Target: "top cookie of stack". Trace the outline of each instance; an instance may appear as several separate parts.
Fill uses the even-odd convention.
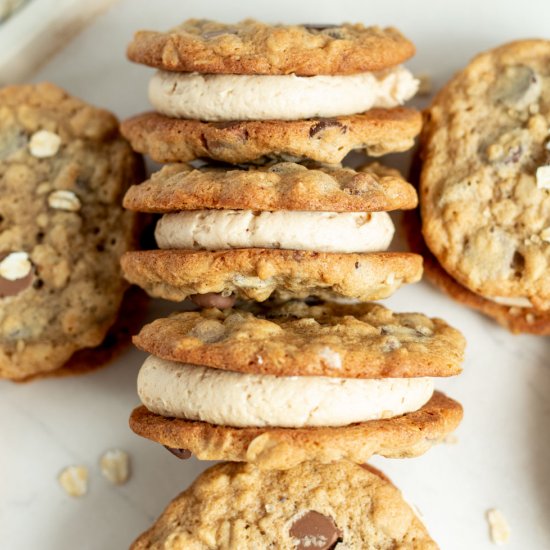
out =
[[[200,158],[208,158],[231,163],[257,162],[272,158],[288,160],[309,159],[326,163],[339,163],[350,150],[364,149],[372,156],[408,150],[420,130],[421,118],[417,111],[398,107],[416,93],[417,83],[411,73],[399,65],[414,54],[414,45],[393,28],[365,27],[361,24],[274,26],[250,20],[231,25],[204,20],[190,20],[167,32],[140,31],[128,48],[129,59],[160,69],[150,82],[149,98],[157,112],[139,115],[123,122],[122,132],[136,150],[145,153],[158,162],[185,162]]]

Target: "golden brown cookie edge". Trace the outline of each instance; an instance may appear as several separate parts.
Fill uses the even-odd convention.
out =
[[[169,447],[189,449],[199,460],[226,460],[238,462],[251,462],[264,469],[286,469],[307,460],[326,462],[346,460],[360,464],[366,462],[375,454],[391,458],[415,457],[422,454],[456,428],[462,419],[463,410],[459,403],[436,391],[430,401],[419,410],[396,418],[372,421],[334,428],[236,428],[212,425],[202,422],[163,417],[150,412],[143,406],[136,408],[130,416],[130,427],[136,434]]]

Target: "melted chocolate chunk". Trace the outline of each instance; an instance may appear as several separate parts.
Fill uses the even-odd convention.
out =
[[[190,296],[190,299],[198,306],[204,308],[213,308],[224,309],[231,308],[235,303],[236,299],[236,295],[224,296],[218,293],[206,293],[204,294],[195,294]]]
[[[178,458],[184,460],[189,459],[192,455],[191,451],[187,449],[181,448],[173,448],[166,446],[164,446],[169,452]]]
[[[303,27],[309,30],[324,31],[322,30],[338,28],[338,25],[332,24],[303,24]]]
[[[225,121],[223,122],[214,122],[213,121],[212,126],[217,129],[228,129],[232,128],[237,127],[240,125],[240,121]]]
[[[347,131],[347,127],[342,124],[336,120],[332,119],[322,119],[312,125],[309,131],[309,136],[314,137],[318,133],[323,131],[331,127],[340,127],[342,133],[345,133]]]
[[[290,528],[290,536],[297,540],[296,550],[330,550],[334,548],[337,543],[341,541],[342,534],[336,525],[333,519],[318,512],[311,510],[296,520]]]

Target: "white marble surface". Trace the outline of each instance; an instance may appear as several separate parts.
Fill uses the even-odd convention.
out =
[[[127,427],[128,414],[136,403],[135,376],[143,355],[132,350],[110,367],[87,376],[18,385],[0,382],[0,549],[5,550],[96,550],[125,548],[206,465],[193,460],[180,462],[159,446],[134,436]],[[416,310],[443,317],[463,331],[469,340],[464,375],[438,385],[465,405],[465,420],[457,432],[458,444],[439,446],[421,458],[406,460],[374,460],[420,509],[429,529],[444,550],[492,549],[484,512],[497,506],[507,517],[513,532],[508,549],[544,550],[550,548],[550,367],[548,338],[512,335],[475,313],[460,307],[424,283],[403,289],[387,303],[399,310]],[[135,28],[164,28],[193,15],[232,21],[249,15],[273,21],[335,22],[353,20],[399,26],[417,44],[418,54],[410,64],[414,71],[431,73],[437,87],[476,52],[511,39],[549,34],[550,4],[547,0],[523,2],[466,0],[443,3],[429,0],[371,2],[346,0],[326,1],[227,2],[211,0],[166,1],[123,0],[89,27],[40,71],[35,80],[50,79],[85,99],[109,108],[124,117],[147,108],[145,89],[150,70],[126,62],[123,49]],[[100,475],[97,464],[101,452],[112,447],[123,448],[132,455],[132,479],[122,488],[112,488]],[[55,479],[62,468],[75,463],[91,466],[90,493],[78,501],[63,494]],[[165,305],[157,304],[151,318]]]

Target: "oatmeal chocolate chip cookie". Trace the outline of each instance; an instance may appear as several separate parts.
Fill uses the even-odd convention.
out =
[[[176,301],[180,301],[198,294],[220,293],[225,296],[235,295],[240,298],[259,301],[263,301],[271,297],[279,299],[318,297],[323,299],[346,298],[364,301],[384,299],[394,293],[401,285],[416,282],[422,277],[422,258],[418,254],[391,252],[367,253],[327,253],[307,251],[255,248],[214,251],[195,250],[158,250],[126,252],[122,257],[121,262],[124,275],[128,281],[146,290],[151,296]]]
[[[352,150],[363,149],[371,156],[380,156],[388,153],[406,151],[414,145],[414,139],[421,129],[421,116],[416,110],[398,107],[393,109],[373,109],[363,114],[323,119],[285,121],[271,120],[259,121],[211,122],[171,118],[154,112],[138,115],[124,121],[121,126],[121,131],[135,150],[148,155],[157,162],[186,162],[200,158],[208,158],[235,164],[251,162],[262,162],[270,158],[278,158],[298,160],[305,158],[320,162],[333,164],[338,163]]]
[[[136,347],[163,359],[246,373],[268,374],[278,376],[321,376],[353,378],[391,378],[437,376],[451,376],[460,373],[465,343],[462,334],[439,319],[432,319],[417,313],[395,313],[378,304],[347,304],[325,303],[313,306],[297,300],[279,306],[255,304],[221,311],[216,309],[177,313],[168,318],[158,319],[145,326],[134,339]]]
[[[209,424],[205,422],[166,417],[150,412],[143,406],[136,408],[130,417],[130,427],[136,434],[171,448],[186,448],[201,460],[227,460],[253,463],[263,469],[286,469],[311,460],[324,464],[343,459],[362,464],[376,454],[391,458],[405,458],[419,456],[441,441],[457,427],[462,418],[463,412],[459,403],[436,391],[428,402],[421,409],[393,418],[367,421],[340,427],[306,427],[302,428],[254,427],[239,428]]]
[[[550,312],[532,309],[501,305],[472,292],[452,278],[442,267],[427,247],[421,235],[420,226],[420,220],[416,212],[406,212],[405,217],[405,224],[408,229],[408,236],[411,248],[415,252],[422,255],[424,260],[423,265],[425,274],[428,280],[452,298],[494,319],[500,324],[514,333],[528,333],[540,335],[550,335]]]
[[[127,51],[130,60],[168,71],[232,74],[283,75],[292,73],[303,76],[345,74],[382,70],[400,64],[414,54],[414,45],[394,28],[365,27],[361,24],[321,25],[270,25],[249,19],[233,24],[225,24],[207,20],[191,19],[166,32],[144,31],[137,32]]]
[[[197,169],[185,164],[167,165],[142,184],[131,187],[124,198],[124,206],[129,209],[144,212],[169,212],[205,209],[271,211],[285,210],[294,211],[361,212],[387,211],[414,208],[417,204],[416,190],[403,179],[399,172],[376,164],[365,166],[358,171],[340,166],[307,166],[290,162],[278,162],[267,166],[219,168],[206,167]]]
[[[0,91],[0,279],[0,377],[19,379],[59,368],[78,350],[98,346],[115,320],[127,284],[120,275],[119,258],[134,244],[135,214],[122,210],[121,202],[128,185],[140,181],[143,174],[142,161],[118,134],[118,122],[114,116],[72,97],[55,85],[45,84],[6,87]]]
[[[205,471],[187,490],[173,500],[153,526],[133,543],[132,550],[172,550],[217,548],[231,550],[256,550],[261,548],[310,549],[324,550],[343,548],[369,550],[389,550],[397,548],[416,550],[436,550],[437,546],[398,489],[380,472],[369,466],[360,466],[344,462],[321,464],[307,462],[286,471],[263,471],[251,465],[231,463],[218,464]]]
[[[513,327],[528,326],[527,315],[542,319],[550,308],[550,279],[547,274],[550,267],[550,144],[549,136],[550,98],[550,41],[529,40],[510,43],[478,56],[439,93],[428,112],[422,139],[421,201],[423,232],[427,245],[443,268],[460,286],[485,299],[476,301],[479,307]],[[526,313],[515,316],[511,311],[524,308]]]

